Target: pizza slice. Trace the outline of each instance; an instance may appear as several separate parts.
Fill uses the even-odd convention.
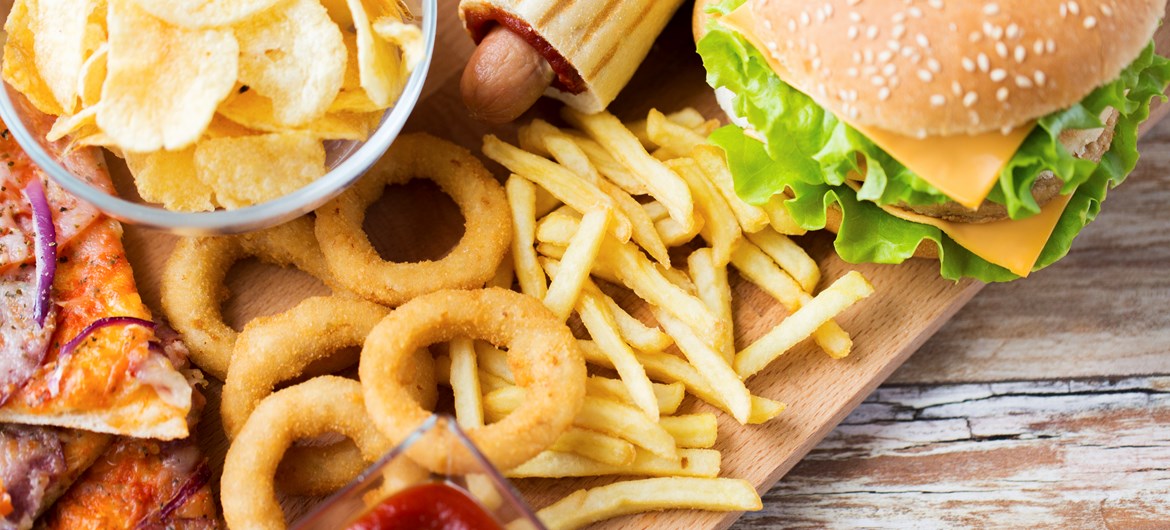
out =
[[[158,343],[150,313],[140,298],[121,241],[121,226],[59,188],[39,170],[5,129],[0,137],[0,263],[0,422],[64,427],[96,432],[169,440],[187,437],[187,415],[191,407],[191,386]],[[63,142],[45,144],[49,151],[73,172],[100,188],[111,189],[112,184],[98,152],[91,148],[69,149]],[[29,124],[35,136],[43,137],[53,118],[37,113],[38,122]]]
[[[52,427],[0,424],[0,530],[23,530],[31,527],[34,519],[66,491],[101,455],[110,445],[113,439],[112,435]]]

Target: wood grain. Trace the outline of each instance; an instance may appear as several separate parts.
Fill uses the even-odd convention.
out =
[[[925,386],[899,385],[884,387],[865,401],[765,498],[766,511],[746,515],[735,528],[1076,528],[1080,529],[1163,528],[1170,517],[1170,441],[1163,428],[1170,419],[1170,377],[1141,377],[1116,380],[1105,379]]]

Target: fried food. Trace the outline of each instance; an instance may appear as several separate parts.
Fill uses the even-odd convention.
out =
[[[577,454],[553,451],[546,451],[522,465],[507,472],[509,478],[541,477],[548,478],[578,477],[612,475],[629,475],[659,477],[703,477],[712,478],[718,476],[722,457],[718,451],[706,449],[680,449],[678,458],[672,459],[664,458],[644,450],[637,451],[633,462],[622,465],[609,464]]]
[[[307,218],[298,218],[286,224],[257,232],[235,236],[187,238],[179,240],[165,266],[162,278],[162,308],[172,326],[184,336],[193,363],[217,379],[225,380],[238,333],[224,322],[220,306],[228,293],[223,284],[224,279],[233,264],[247,257],[255,257],[264,262],[280,266],[293,266],[331,286],[337,285],[329,271],[313,233],[312,221]]]
[[[559,501],[539,511],[536,516],[551,530],[572,530],[602,520],[628,514],[667,509],[697,509],[715,511],[754,511],[762,508],[762,503],[753,486],[745,480],[718,478],[690,478],[668,477],[626,481],[590,489],[579,490]]]
[[[411,353],[427,345],[463,337],[483,340],[507,349],[507,357],[517,382],[528,395],[514,412],[492,424],[467,431],[470,438],[497,467],[507,469],[523,463],[545,449],[567,430],[584,402],[586,369],[578,346],[567,326],[534,298],[496,288],[473,291],[447,290],[419,297],[397,308],[377,325],[366,340],[358,369],[372,423],[393,442],[400,442],[430,414],[412,396],[407,387],[415,382],[407,361]],[[445,432],[433,432],[406,451],[408,456],[427,468],[465,474],[476,469],[471,455]]]
[[[452,143],[424,134],[400,136],[382,159],[354,186],[318,210],[315,231],[329,268],[343,287],[365,298],[385,305],[396,306],[420,295],[446,289],[474,289],[482,286],[491,279],[509,247],[512,225],[504,190],[474,155]],[[416,177],[431,180],[458,205],[465,220],[466,230],[459,242],[446,256],[438,260],[413,263],[396,263],[385,261],[379,256],[362,229],[366,209],[383,194],[386,185],[407,183]]]
[[[392,445],[370,422],[363,402],[361,385],[351,380],[332,376],[322,376],[282,390],[264,399],[251,415],[227,453],[221,482],[224,516],[231,528],[281,528],[285,527],[284,516],[276,497],[274,478],[277,468],[287,449],[297,440],[308,439],[331,433],[339,433],[353,440],[367,462],[372,462],[388,451]]]

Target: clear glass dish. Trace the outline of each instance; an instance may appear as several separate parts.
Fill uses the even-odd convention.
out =
[[[453,420],[449,416],[433,415],[393,450],[364,472],[350,484],[325,501],[291,527],[294,530],[337,530],[346,528],[358,518],[392,495],[411,486],[431,482],[441,482],[459,489],[466,493],[508,530],[546,530],[520,496],[494,466],[485,458]],[[424,439],[424,435],[433,430],[447,430],[469,451],[478,467],[473,474],[461,475],[429,472],[405,457],[406,448]]]
[[[247,232],[276,225],[312,211],[340,193],[353,183],[381,157],[400,132],[418,101],[432,60],[436,33],[437,0],[396,0],[404,3],[415,17],[411,22],[420,27],[425,41],[425,54],[408,80],[400,97],[393,107],[387,110],[375,132],[365,142],[349,141],[326,141],[328,173],[311,183],[287,195],[256,205],[238,209],[203,212],[174,212],[145,201],[120,198],[88,184],[67,170],[50,156],[42,144],[44,138],[35,138],[26,126],[25,117],[13,103],[14,89],[5,83],[0,93],[0,116],[18,142],[41,169],[60,186],[85,201],[93,204],[104,213],[120,221],[187,235],[217,235]],[[0,19],[7,19],[12,2],[0,2]]]

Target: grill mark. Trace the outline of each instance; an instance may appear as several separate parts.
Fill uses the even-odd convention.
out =
[[[611,62],[617,51],[620,41],[615,40],[602,58],[587,74],[589,78],[594,78]],[[629,29],[642,23],[646,18],[648,14],[653,7],[653,2],[645,2],[637,15],[631,18],[633,24],[627,24],[624,30],[621,34],[628,34]],[[591,34],[595,26],[590,29]],[[609,3],[612,4],[613,0]]]
[[[549,22],[558,16],[567,8],[572,6],[575,2],[575,0],[560,0],[553,3],[553,6],[544,13],[537,22],[536,26],[541,28],[546,27]]]

